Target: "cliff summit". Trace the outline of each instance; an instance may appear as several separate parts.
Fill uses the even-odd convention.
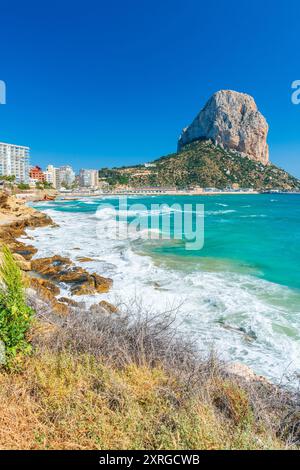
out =
[[[222,146],[224,149],[236,151],[243,155],[253,159],[266,165],[269,160],[269,153],[267,141],[268,125],[264,116],[260,113],[254,100],[250,95],[229,90],[221,90],[214,94],[189,126],[183,130],[178,142],[178,150],[181,150],[183,146],[197,140],[211,140],[214,144]]]

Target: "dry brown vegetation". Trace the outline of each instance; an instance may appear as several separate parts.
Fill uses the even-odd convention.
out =
[[[5,449],[233,449],[275,449],[294,448],[299,440],[299,420],[296,397],[263,381],[247,381],[226,372],[225,366],[212,356],[201,360],[191,343],[180,337],[173,326],[174,318],[172,312],[161,315],[148,314],[131,305],[130,312],[104,314],[102,308],[89,311],[81,306],[76,308],[66,317],[58,316],[34,299],[29,302],[38,312],[30,337],[35,349],[18,372],[0,371],[0,448]]]

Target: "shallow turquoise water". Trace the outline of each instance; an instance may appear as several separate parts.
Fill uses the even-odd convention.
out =
[[[157,258],[173,265],[177,263],[183,269],[188,269],[195,263],[199,263],[207,270],[218,271],[227,270],[247,273],[277,283],[298,289],[300,288],[300,195],[290,194],[264,195],[233,195],[211,196],[169,196],[128,198],[129,211],[132,204],[143,204],[151,211],[151,204],[180,204],[183,208],[184,204],[204,204],[205,216],[204,247],[200,250],[187,251],[184,244],[176,240],[162,241],[144,245],[142,249]],[[86,201],[58,201],[54,203],[48,203],[47,208],[63,212],[79,212],[94,213],[103,201],[118,207],[118,199],[108,199],[104,201],[100,199],[91,199],[87,205]],[[43,204],[35,204],[36,208],[45,208]],[[128,217],[129,222],[134,218]]]
[[[166,255],[170,253],[182,257],[198,257],[202,259],[211,259],[224,261],[219,268],[227,269],[231,264],[231,269],[246,272],[265,279],[291,287],[300,288],[300,195],[263,195],[239,196],[235,195],[224,197],[213,197],[203,198],[205,206],[205,239],[204,248],[196,253],[192,251],[186,251],[183,246],[176,246],[159,250]]]
[[[256,372],[279,381],[285,375],[300,373],[300,195],[269,195],[175,196],[132,197],[128,199],[128,219],[125,223],[123,207],[119,210],[119,200],[111,197],[37,203],[35,207],[48,213],[58,223],[58,228],[46,227],[30,230],[30,240],[38,249],[38,256],[47,256],[59,253],[72,259],[79,264],[78,256],[92,258],[92,262],[83,265],[86,269],[113,278],[113,288],[106,294],[101,294],[101,298],[116,304],[132,305],[137,297],[145,308],[163,312],[179,307],[178,319],[185,332],[194,338],[202,351],[207,351],[213,346],[225,359],[241,361],[251,366]],[[204,247],[200,250],[186,251],[185,240],[174,240],[173,218],[175,213],[182,213],[181,208],[194,213],[197,204],[204,204]],[[161,213],[171,215],[171,239],[149,239],[138,234],[130,234],[123,239],[113,239],[114,220],[117,216],[117,227],[126,227],[138,217],[145,222],[150,215],[159,215],[159,222]],[[159,211],[153,204],[169,204]],[[83,300],[94,302],[100,299],[89,298]],[[157,230],[155,235],[161,235],[161,230]],[[184,207],[185,203],[193,206]]]

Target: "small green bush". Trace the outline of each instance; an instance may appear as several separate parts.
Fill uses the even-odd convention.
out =
[[[29,190],[30,188],[29,184],[24,183],[20,183],[19,185],[18,183],[18,189],[23,190]]]
[[[26,354],[31,350],[31,346],[26,339],[26,335],[31,323],[33,313],[32,309],[27,306],[25,296],[21,272],[8,248],[5,245],[2,249],[2,261],[0,267],[0,341],[2,341],[5,347],[5,363],[8,367],[14,358],[19,354]]]

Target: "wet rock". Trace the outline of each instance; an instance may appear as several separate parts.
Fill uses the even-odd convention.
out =
[[[79,267],[74,267],[69,270],[65,270],[54,276],[57,281],[59,282],[63,282],[69,284],[81,284],[86,283],[89,281],[90,277],[89,273],[88,273],[83,269]]]
[[[71,289],[72,295],[91,295],[97,293],[103,293],[108,292],[112,284],[112,280],[108,278],[103,277],[95,273],[91,274],[91,275],[87,273],[87,278],[81,282],[77,282]]]
[[[23,256],[17,253],[14,253],[13,256],[17,264],[21,270],[26,271],[31,271],[31,265],[30,261],[26,260]]]
[[[91,305],[89,309],[89,312],[94,315],[99,315],[97,314],[104,315],[108,315],[111,313],[108,310],[98,303]]]
[[[95,261],[94,259],[87,257],[77,257],[76,259],[80,262],[84,263],[87,262],[91,262]]]
[[[38,212],[33,209],[26,207],[22,202],[9,197],[6,209],[0,208],[0,219],[4,219],[5,223],[0,226],[0,241],[8,246],[13,253],[19,254],[29,261],[37,251],[37,249],[31,245],[27,245],[22,242],[15,240],[24,234],[25,227],[34,227],[52,224],[52,222],[50,218],[44,214]]]
[[[30,287],[34,290],[39,298],[48,305],[49,305],[54,313],[61,315],[67,315],[69,312],[69,306],[64,303],[57,300],[56,295],[59,295],[60,291],[59,287],[52,282],[46,279],[34,277],[29,278],[30,283]]]
[[[94,304],[90,306],[89,311],[93,314],[109,315],[115,313],[119,312],[118,311],[117,307],[108,302],[103,300],[103,301]]]
[[[93,278],[96,291],[100,293],[103,293],[108,292],[113,283],[112,279],[103,277],[95,273],[94,273],[90,276]]]
[[[44,276],[46,276],[50,278],[54,278],[59,276],[64,269],[72,264],[72,262],[69,258],[65,258],[58,255],[54,255],[56,256],[45,258],[39,258],[32,261],[32,269],[37,272]]]
[[[72,295],[77,296],[87,295],[91,295],[95,293],[93,287],[87,284],[83,284],[81,285],[72,287],[71,291]]]
[[[37,253],[38,250],[34,247],[30,245],[26,245],[22,243],[18,242],[16,244],[10,245],[9,246],[11,250],[15,253],[20,255],[27,260],[31,260],[33,256]]]
[[[30,286],[38,292],[43,300],[50,301],[48,300],[52,301],[54,297],[60,293],[60,288],[52,282],[46,279],[39,278],[35,277],[30,277]]]
[[[110,303],[104,300],[103,300],[99,302],[99,306],[103,308],[110,313],[114,313],[118,312],[118,308]]]
[[[80,303],[70,298],[66,297],[61,297],[57,300],[61,303],[64,303],[72,307],[79,307],[80,305]]]
[[[67,305],[64,303],[62,303],[57,301],[55,302],[54,302],[52,306],[53,312],[59,315],[63,315],[64,316],[69,314],[70,312],[68,305]]]
[[[246,365],[239,362],[231,362],[233,363],[228,363],[226,366],[226,372],[232,375],[238,376],[248,382],[260,381],[265,383],[268,384],[268,381],[262,376],[257,375],[251,368]]]
[[[71,291],[72,295],[80,296],[81,295],[92,295],[96,293],[95,284],[93,279],[90,275],[84,282],[80,283],[78,283],[71,288]]]
[[[32,261],[32,269],[37,272],[42,276],[55,282],[69,284],[71,287],[71,291],[72,295],[92,295],[96,293],[103,293],[108,291],[112,284],[112,280],[103,277],[95,273],[91,274],[81,267],[74,266],[72,262],[69,258],[65,258],[57,255],[52,257],[36,259]]]

